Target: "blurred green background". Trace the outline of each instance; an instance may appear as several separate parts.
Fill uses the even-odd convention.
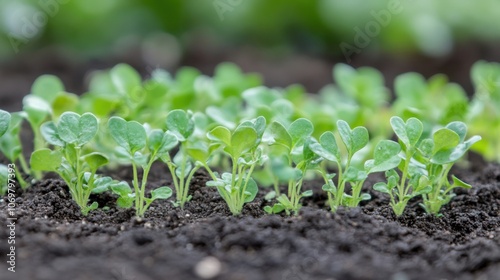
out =
[[[303,84],[308,91],[315,92],[332,81],[331,68],[338,62],[349,63],[354,66],[372,66],[382,71],[389,87],[396,75],[413,70],[429,77],[437,73],[445,73],[454,81],[459,83],[469,92],[473,90],[469,75],[472,64],[478,60],[500,60],[498,45],[500,41],[500,1],[496,0],[418,0],[315,0],[168,0],[0,0],[0,71],[2,86],[0,93],[26,94],[36,76],[46,73],[59,75],[71,91],[83,92],[82,76],[94,69],[108,68],[120,62],[129,63],[145,76],[157,67],[173,71],[184,65],[193,66],[210,75],[217,64],[224,61],[236,62],[245,72],[260,72],[269,86],[285,86],[295,83]]]
[[[392,5],[399,5],[398,13],[392,13],[390,19],[371,40],[368,48],[394,52],[419,52],[433,56],[447,55],[456,43],[469,40],[480,41],[497,40],[500,36],[500,2],[496,0],[443,0],[439,1],[383,0],[370,1],[360,0],[276,0],[272,1],[262,0],[172,0],[166,1],[136,0],[1,0],[0,43],[0,54],[3,58],[15,55],[16,51],[25,52],[52,45],[63,46],[83,56],[105,55],[124,48],[137,41],[143,42],[143,48],[152,48],[155,44],[177,49],[173,55],[181,55],[183,46],[189,43],[190,37],[205,34],[219,43],[233,45],[248,44],[283,51],[293,50],[338,56],[341,51],[339,45],[342,41],[353,45],[356,27],[363,31],[370,21],[377,20],[376,14],[388,9]],[[378,30],[372,26],[372,31]]]

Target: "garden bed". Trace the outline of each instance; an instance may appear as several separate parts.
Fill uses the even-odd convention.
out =
[[[474,186],[471,190],[457,190],[458,194],[443,210],[443,218],[428,215],[413,201],[401,218],[395,218],[384,196],[377,192],[371,192],[373,199],[359,208],[339,210],[335,215],[324,209],[326,197],[319,190],[319,184],[306,184],[305,189],[318,188],[314,196],[304,200],[305,206],[298,216],[287,217],[265,214],[262,208],[265,204],[262,195],[246,206],[241,217],[233,217],[215,189],[204,186],[208,176],[200,171],[195,178],[191,190],[194,199],[183,210],[175,209],[170,203],[162,201],[154,203],[143,220],[135,220],[133,210],[116,209],[114,195],[104,195],[93,197],[103,206],[109,206],[108,210],[99,209],[83,217],[62,181],[57,179],[48,179],[41,181],[24,193],[18,193],[17,203],[16,242],[17,255],[16,274],[8,275],[5,271],[7,266],[2,262],[2,279],[123,279],[197,279],[196,266],[209,265],[218,273],[216,279],[494,279],[500,272],[500,169],[498,165],[485,164],[477,160],[469,171],[454,171]],[[151,186],[158,186],[170,183],[164,168],[155,165],[150,178]],[[0,222],[6,224],[6,205],[2,202],[0,210]],[[130,179],[126,169],[115,173],[115,178]],[[1,242],[1,254],[5,256],[8,252],[7,242]],[[6,241],[8,232],[2,229],[0,239]]]
[[[234,217],[216,189],[204,186],[211,179],[205,171],[197,171],[188,193],[194,197],[182,210],[163,200],[155,201],[141,219],[136,219],[134,209],[122,209],[116,206],[117,196],[110,192],[92,196],[90,201],[97,201],[101,207],[85,217],[72,199],[65,182],[51,174],[25,191],[17,190],[15,213],[18,219],[15,226],[16,274],[7,272],[7,262],[0,262],[1,279],[113,279],[136,280],[163,279],[213,279],[301,279],[495,279],[500,273],[500,168],[498,164],[485,163],[480,156],[471,153],[469,165],[455,168],[452,173],[474,186],[471,190],[455,189],[457,196],[441,210],[442,218],[427,214],[419,205],[421,199],[412,199],[401,218],[396,217],[389,205],[389,197],[368,187],[384,179],[382,174],[371,175],[364,186],[373,198],[359,207],[350,209],[340,208],[334,215],[328,210],[326,193],[321,190],[323,181],[304,182],[304,190],[313,190],[314,195],[302,199],[304,206],[297,216],[267,215],[262,208],[271,204],[263,198],[268,190],[261,189],[254,201],[245,205],[241,216]],[[4,256],[10,253],[7,204],[3,200],[0,204],[0,254]],[[161,164],[154,164],[148,180],[147,191],[172,183],[167,167]],[[21,96],[11,97],[6,91],[1,93],[2,109],[20,110]],[[112,176],[116,180],[132,181],[131,168],[124,167],[117,170],[103,170],[103,174]],[[31,130],[25,126],[22,135],[27,154],[31,145]],[[80,69],[64,81],[80,78],[84,71]],[[81,92],[81,87],[77,82],[68,88]],[[25,81],[32,79],[21,73]],[[39,73],[57,72],[44,70]],[[19,88],[30,87],[18,84]],[[61,66],[54,69],[67,69]]]

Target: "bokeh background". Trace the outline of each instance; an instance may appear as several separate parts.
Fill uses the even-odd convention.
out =
[[[119,62],[129,63],[145,75],[158,67],[173,71],[184,65],[194,66],[207,74],[212,74],[216,65],[224,61],[236,62],[244,71],[261,73],[267,86],[285,86],[296,83],[303,84],[311,93],[332,82],[331,67],[339,61],[356,66],[375,66],[384,73],[388,87],[392,86],[393,77],[403,72],[416,71],[428,77],[438,73],[446,73],[452,81],[461,84],[468,92],[472,91],[469,75],[470,66],[479,59],[500,61],[500,2],[496,0],[418,0],[314,0],[168,0],[0,0],[0,93],[16,96],[27,94],[34,79],[44,73],[56,74],[62,78],[68,90],[78,93],[85,91],[85,78],[90,70],[108,68]],[[341,46],[349,46],[354,52],[348,56]]]

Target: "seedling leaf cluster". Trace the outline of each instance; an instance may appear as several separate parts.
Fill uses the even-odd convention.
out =
[[[309,95],[300,85],[282,89],[264,87],[258,75],[243,73],[235,64],[223,63],[216,69],[214,77],[203,76],[194,68],[182,68],[174,75],[157,69],[145,80],[130,66],[121,63],[108,71],[95,72],[91,78],[89,91],[79,96],[66,92],[62,82],[56,76],[44,75],[36,80],[29,94],[23,99],[23,111],[10,113],[0,110],[0,151],[9,162],[19,163],[15,177],[23,189],[43,178],[45,172],[55,172],[65,181],[73,199],[85,215],[99,207],[91,196],[110,191],[117,197],[116,206],[135,209],[137,217],[144,216],[154,200],[170,200],[174,207],[184,208],[193,198],[190,189],[193,179],[202,173],[208,174],[207,187],[214,187],[233,215],[241,215],[247,203],[252,203],[260,192],[265,192],[263,209],[269,214],[298,214],[305,201],[314,194],[324,198],[327,206],[334,212],[340,207],[356,207],[371,199],[371,189],[386,194],[395,215],[402,215],[410,200],[419,198],[424,211],[439,216],[442,209],[454,196],[453,189],[472,187],[449,173],[452,166],[461,160],[469,149],[477,151],[490,160],[498,160],[500,144],[497,133],[500,126],[500,65],[480,61],[472,68],[472,78],[477,92],[469,103],[464,90],[441,75],[426,80],[416,73],[403,74],[395,80],[396,100],[390,105],[388,99],[389,95],[382,74],[373,68],[355,69],[342,63],[334,67],[333,75],[336,85],[328,85],[316,95]],[[24,156],[20,136],[21,126],[25,120],[33,131],[34,150],[28,162]],[[131,168],[131,181],[118,181],[104,174],[115,168]],[[161,170],[167,185],[147,181],[152,170]],[[385,173],[385,180],[372,186],[366,183],[373,173]],[[322,193],[314,193],[304,182],[322,183]],[[0,178],[3,182],[8,175],[6,166],[0,166]]]

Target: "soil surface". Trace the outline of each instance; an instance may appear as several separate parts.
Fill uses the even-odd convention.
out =
[[[454,174],[475,186],[470,190],[456,190],[457,196],[442,210],[443,216],[438,218],[425,214],[418,204],[419,200],[412,200],[403,216],[398,219],[393,215],[386,196],[370,191],[373,199],[355,209],[341,209],[333,215],[325,206],[326,195],[322,192],[320,183],[308,181],[303,188],[314,190],[314,196],[303,200],[304,206],[298,216],[266,215],[261,208],[269,203],[262,199],[267,190],[261,190],[256,200],[246,206],[241,217],[233,217],[215,189],[204,186],[208,176],[203,172],[197,173],[189,193],[194,197],[183,210],[174,208],[169,201],[154,202],[143,220],[136,220],[133,210],[118,209],[115,204],[116,196],[109,193],[91,197],[103,207],[83,218],[62,181],[50,175],[24,192],[18,190],[16,202],[16,274],[7,271],[6,255],[10,252],[7,207],[5,200],[0,202],[0,273],[0,279],[82,280],[118,279],[122,280],[183,279],[232,279],[242,280],[385,279],[395,280],[418,279],[499,279],[500,271],[500,166],[483,162],[480,157],[472,155],[470,166],[455,169]],[[50,73],[61,76],[69,91],[84,92],[83,79],[90,69],[111,67],[117,61],[92,61],[83,63],[45,52],[0,64],[0,103],[3,110],[20,110],[22,96],[28,92],[32,82],[39,74]],[[283,67],[290,70],[292,64],[303,65],[304,59],[310,62],[311,68],[302,68],[304,73],[323,73],[305,81],[292,75],[288,80],[272,79],[265,84],[277,85],[309,81],[312,91],[330,82],[331,63],[300,57]],[[155,164],[149,179],[148,189],[171,184],[166,167]],[[130,168],[124,167],[111,173],[115,179],[130,180]],[[462,63],[454,77],[468,76],[469,66]],[[262,63],[257,65],[243,65],[243,69],[269,69]],[[143,70],[148,70],[139,62],[119,59]],[[370,186],[381,178],[370,177],[365,186]],[[231,54],[236,62],[243,60],[235,54],[236,50]],[[24,140],[29,139],[29,130],[23,133]],[[441,68],[454,63],[442,61]],[[204,63],[203,54],[195,59]],[[475,59],[462,59],[467,64]],[[467,88],[468,79],[462,84]],[[386,65],[406,65],[395,63]]]
[[[168,201],[155,202],[142,220],[135,219],[133,210],[118,209],[115,204],[116,196],[108,194],[91,197],[104,208],[92,212],[86,217],[81,216],[64,183],[57,179],[47,179],[18,194],[16,212],[16,274],[8,272],[5,261],[0,263],[0,279],[77,279],[113,279],[136,280],[161,279],[202,279],[212,269],[216,279],[303,279],[496,279],[500,273],[500,166],[478,162],[466,171],[455,170],[455,174],[475,186],[470,190],[459,190],[449,205],[445,206],[439,218],[425,214],[418,205],[418,200],[412,201],[402,217],[396,218],[389,207],[387,197],[371,191],[373,199],[359,208],[341,209],[334,215],[324,208],[325,196],[314,182],[305,184],[305,188],[315,190],[315,196],[304,200],[305,205],[298,216],[267,215],[261,210],[267,203],[263,198],[264,191],[259,192],[258,198],[246,206],[241,217],[233,217],[215,189],[203,186],[208,178],[202,171],[196,175],[191,190],[194,199],[182,210],[174,208]],[[149,187],[157,187],[171,182],[162,165],[156,165],[151,174]],[[0,233],[0,255],[4,256],[9,253],[7,241],[9,232],[2,226]],[[7,204],[3,201],[0,205],[0,224],[7,225]],[[114,174],[115,178],[129,179],[129,168],[123,168]],[[368,186],[380,178],[370,178]]]

